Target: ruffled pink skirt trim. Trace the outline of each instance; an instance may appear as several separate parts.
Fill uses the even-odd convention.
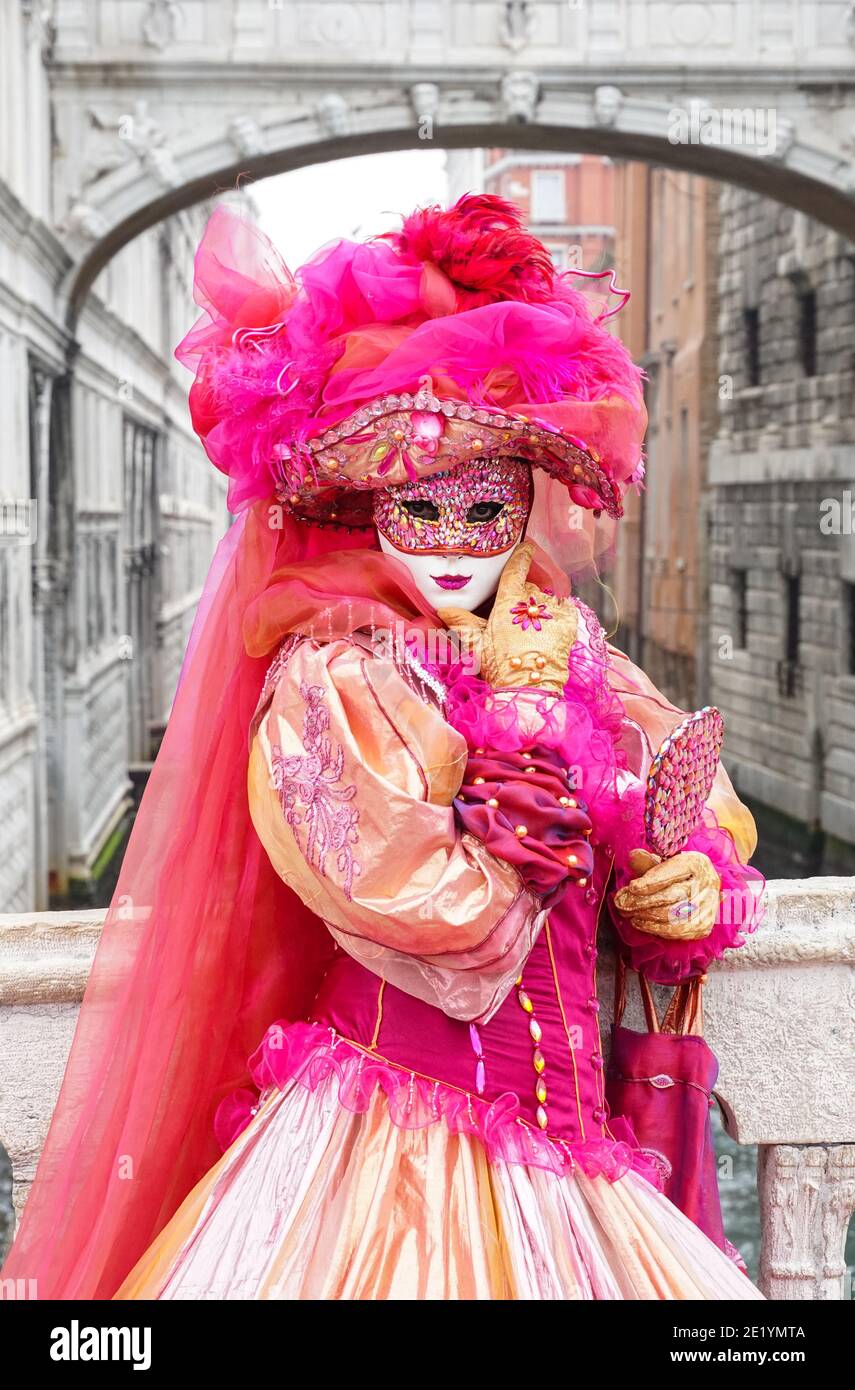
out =
[[[415,1129],[444,1121],[450,1133],[478,1137],[491,1163],[521,1164],[563,1174],[579,1169],[590,1177],[601,1175],[613,1182],[633,1170],[661,1191],[661,1176],[655,1164],[634,1144],[634,1136],[624,1121],[615,1122],[628,1138],[569,1141],[542,1132],[521,1115],[519,1097],[507,1091],[492,1102],[406,1069],[371,1054],[322,1023],[278,1022],[270,1026],[248,1064],[259,1093],[243,1088],[226,1096],[217,1109],[214,1123],[218,1141],[224,1152],[246,1127],[269,1092],[295,1081],[313,1092],[332,1075],[337,1085],[338,1103],[352,1112],[363,1113],[370,1108],[378,1088],[385,1094],[390,1119],[398,1128]]]
[[[386,1092],[375,1083],[367,1109],[358,1113],[339,1103],[340,1073],[329,1066],[314,1090],[292,1078],[282,1089],[271,1084],[250,1123],[188,1195],[113,1296],[119,1300],[420,1300],[759,1299],[761,1295],[724,1253],[637,1172],[628,1171],[618,1182],[586,1175],[580,1167],[564,1176],[527,1163],[490,1163],[481,1141],[438,1122],[409,1128],[393,1125]],[[334,1059],[347,1073],[354,1058],[339,1056]]]

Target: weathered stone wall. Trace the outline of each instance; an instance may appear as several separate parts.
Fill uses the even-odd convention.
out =
[[[149,761],[152,729],[166,719],[189,629],[213,549],[226,526],[225,481],[207,462],[191,427],[187,406],[188,372],[173,359],[173,347],[198,314],[192,298],[193,255],[208,211],[204,204],[149,229],[119,251],[102,270],[77,320],[72,341],[57,294],[71,267],[57,223],[51,181],[68,139],[50,95],[49,55],[54,32],[47,6],[0,4],[0,418],[3,428],[0,476],[0,909],[21,912],[92,892],[130,807],[129,766]],[[85,116],[103,143],[126,149],[117,127],[102,128],[94,105]],[[143,121],[138,110],[127,113],[127,134]]]
[[[720,370],[733,380],[733,399],[722,403],[723,421],[737,453],[774,445],[786,449],[852,440],[855,418],[855,245],[804,215],[735,186],[723,186],[720,197]],[[800,294],[810,290],[816,294],[816,371],[810,376],[800,359],[804,335],[800,315]],[[759,310],[759,383],[749,381],[748,341],[743,314],[750,309]],[[769,440],[759,437],[768,430]]]
[[[739,189],[727,188],[721,195],[720,292],[720,371],[724,384],[720,431],[711,452],[709,511],[711,524],[709,653],[711,698],[725,713],[728,733],[726,761],[742,793],[780,820],[778,839],[782,859],[792,852],[796,872],[848,872],[855,861],[855,593],[855,543],[852,502],[855,497],[855,246],[801,215]],[[752,385],[750,317],[756,313],[755,381]],[[813,336],[804,315],[812,295],[816,328]],[[774,872],[794,872],[783,862],[776,862]]]
[[[19,1212],[35,1171],[60,1088],[81,1002],[105,913],[97,911],[0,916],[0,1142],[0,1247],[12,1234],[12,1180],[14,1176],[14,1204]],[[11,1177],[2,1166],[6,1153],[11,1161]]]

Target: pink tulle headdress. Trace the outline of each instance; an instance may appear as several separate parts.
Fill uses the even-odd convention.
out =
[[[212,462],[230,477],[230,509],[273,494],[300,521],[357,527],[370,525],[372,490],[444,471],[471,457],[522,458],[564,487],[575,505],[619,517],[623,490],[639,477],[645,418],[640,371],[604,323],[618,310],[597,306],[573,282],[576,272],[557,272],[545,247],[522,226],[519,209],[500,197],[467,193],[448,209],[423,208],[404,218],[401,229],[361,243],[342,240],[326,245],[293,275],[261,231],[224,206],[213,212],[196,257],[196,297],[204,314],[175,352],[196,373],[190,397],[193,423]]]

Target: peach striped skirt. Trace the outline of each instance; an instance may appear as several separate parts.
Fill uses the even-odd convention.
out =
[[[296,1082],[266,1092],[252,1121],[195,1187],[113,1296],[119,1300],[539,1299],[762,1299],[760,1292],[718,1248],[642,1176],[630,1171],[617,1181],[581,1174],[561,1176],[536,1167],[490,1162],[478,1138],[450,1133],[443,1120],[412,1130],[392,1123],[384,1093],[379,1088],[367,1110],[358,1114],[340,1105],[335,1077],[330,1076],[313,1091]]]

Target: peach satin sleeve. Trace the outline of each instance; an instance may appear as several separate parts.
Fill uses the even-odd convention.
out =
[[[526,887],[513,867],[490,854],[479,840],[459,828],[452,805],[465,772],[466,741],[409,685],[392,662],[344,639],[319,646],[306,638],[291,653],[256,724],[249,757],[248,792],[253,824],[278,874],[323,921],[344,950],[387,981],[459,1018],[486,1021],[501,1003],[521,969],[544,919],[539,897]]]

